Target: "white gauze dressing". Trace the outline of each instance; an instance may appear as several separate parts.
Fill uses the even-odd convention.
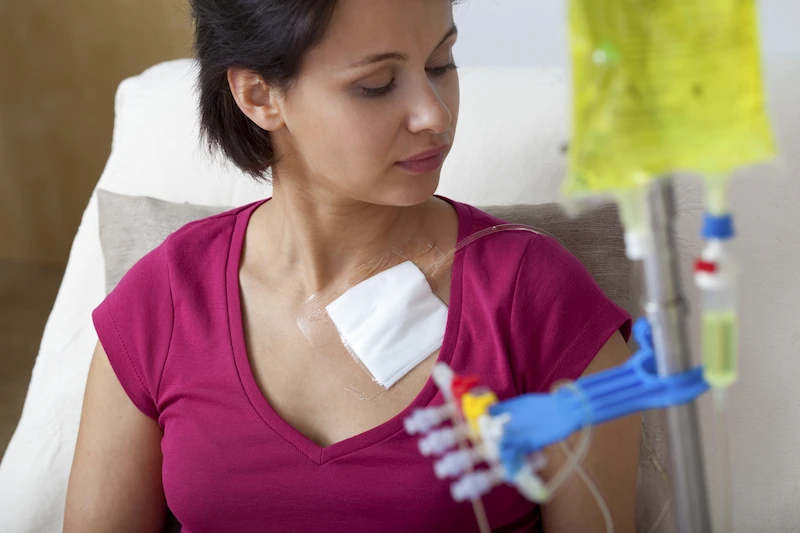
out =
[[[326,307],[329,316],[335,325],[344,344],[353,356],[372,376],[376,383],[387,389],[391,387],[410,371],[441,347],[443,341],[448,315],[448,308],[433,292],[424,274],[414,263],[407,261],[380,273],[356,285]]]

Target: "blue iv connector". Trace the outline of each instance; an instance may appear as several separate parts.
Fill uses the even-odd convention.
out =
[[[660,377],[657,372],[651,325],[644,317],[635,322],[633,333],[640,348],[627,362],[620,366],[579,379],[571,386],[561,388],[549,394],[528,394],[497,404],[489,410],[492,417],[506,415],[509,419],[504,428],[500,446],[500,458],[508,475],[512,476],[522,468],[527,457],[549,445],[562,441],[588,424],[593,426],[645,410],[668,407],[688,403],[710,389],[704,378],[701,366],[682,373]]]
[[[719,216],[713,215],[709,213],[705,213],[703,219],[703,223],[701,231],[701,235],[705,241],[713,239],[720,240],[731,240],[735,235],[735,229],[733,216],[729,214]]]

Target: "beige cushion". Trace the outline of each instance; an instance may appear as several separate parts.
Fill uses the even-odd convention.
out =
[[[548,233],[555,237],[586,266],[599,285],[608,296],[625,309],[630,311],[634,310],[635,300],[631,293],[631,264],[626,258],[621,226],[616,206],[611,204],[605,205],[576,218],[568,217],[559,204],[542,204],[493,207],[481,208],[486,212],[511,223],[528,225]]]
[[[624,308],[631,310],[630,277],[630,264],[626,259],[621,229],[615,205],[604,206],[576,219],[568,218],[558,204],[542,204],[534,206],[507,206],[481,208],[487,212],[511,223],[528,225],[546,232],[556,237],[585,264],[606,294]],[[105,266],[107,292],[113,289],[124,274],[142,257],[161,243],[170,234],[189,222],[223,212],[231,208],[174,203],[147,197],[122,195],[98,189],[99,227]]]
[[[100,237],[105,266],[106,292],[110,292],[124,275],[137,261],[164,241],[168,235],[190,222],[218,214],[231,208],[202,206],[185,203],[181,204],[164,201],[142,196],[132,196],[122,195],[98,189],[97,193]]]

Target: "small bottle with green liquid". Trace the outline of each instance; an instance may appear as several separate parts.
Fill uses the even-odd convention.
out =
[[[727,424],[727,390],[738,380],[738,320],[736,292],[737,267],[728,252],[727,242],[733,237],[732,217],[707,215],[703,233],[707,240],[707,244],[695,266],[695,281],[703,295],[702,326],[701,331],[704,378],[713,389],[716,437],[716,451],[720,479],[725,480],[720,485],[722,490],[721,501],[722,531],[732,531],[732,507],[731,468]]]
[[[705,380],[715,389],[726,389],[736,382],[738,375],[738,318],[736,296],[736,274],[734,265],[723,241],[714,239],[709,241],[700,258],[695,265],[695,280],[703,295],[702,324],[701,332],[702,342],[702,354]]]
[[[724,176],[706,176],[706,212],[704,216],[702,232],[706,245],[695,265],[695,281],[703,296],[702,323],[702,356],[705,379],[713,389],[716,437],[716,454],[718,459],[719,479],[724,480],[721,484],[721,531],[731,531],[733,522],[732,505],[731,465],[727,425],[727,391],[738,379],[738,356],[739,348],[736,288],[738,284],[738,267],[730,253],[730,243],[735,234],[733,220],[728,199],[729,180]]]

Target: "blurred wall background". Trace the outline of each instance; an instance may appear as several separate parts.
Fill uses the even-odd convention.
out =
[[[164,60],[185,57],[191,53],[191,31],[187,0],[0,0],[0,260],[64,263],[91,191],[101,173],[110,150],[116,87],[122,80]]]
[[[567,0],[466,0],[456,8],[456,20],[461,30],[457,52],[460,65],[476,65],[554,67],[565,67],[568,59],[567,22]],[[762,31],[762,47],[766,56],[770,57],[790,55],[800,56],[800,0],[756,0]]]

